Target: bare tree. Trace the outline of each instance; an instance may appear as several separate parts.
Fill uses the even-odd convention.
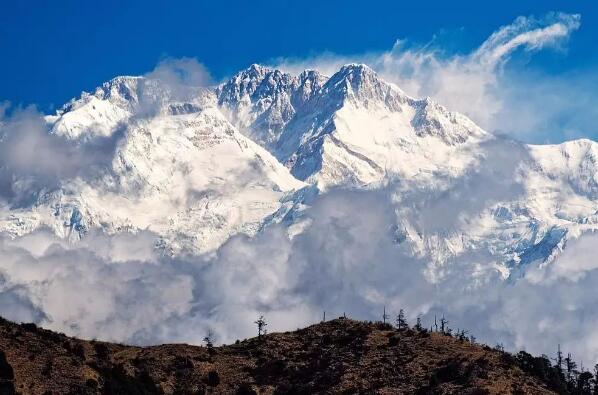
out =
[[[383,323],[386,324],[386,321],[389,317],[387,313],[386,312],[385,305],[383,308],[383,314],[382,319],[383,317]]]

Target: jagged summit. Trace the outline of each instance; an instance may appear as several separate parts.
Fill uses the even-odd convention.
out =
[[[227,82],[222,85],[217,89],[217,93],[220,104],[244,100],[246,98],[251,98],[256,95],[253,99],[257,99],[277,94],[291,83],[292,77],[277,70],[254,64],[247,69],[240,72],[234,76]]]
[[[261,65],[257,63],[252,63],[244,72],[253,73],[257,73],[262,74],[271,71],[273,71],[273,69],[263,65]],[[243,73],[243,71],[242,72],[239,73]]]
[[[138,92],[139,83],[145,80],[145,77],[135,76],[119,76],[105,83],[100,87],[96,89],[95,95],[100,99],[117,100],[122,102],[120,103],[134,103],[138,102]]]
[[[380,79],[376,71],[366,64],[360,63],[349,63],[342,66],[331,78],[331,80],[341,80],[345,79],[349,81],[356,81],[357,83],[369,80],[370,81]]]
[[[303,106],[317,94],[327,79],[326,77],[316,70],[305,70],[297,76],[294,86],[294,90],[292,98],[292,103],[295,108],[299,108]]]
[[[347,64],[343,66],[334,74],[332,76],[329,81],[329,86],[337,86],[342,83],[346,86],[350,86],[354,90],[358,90],[361,88],[366,89],[371,86],[376,84],[379,82],[379,78],[376,72],[368,66],[364,64],[352,64]]]
[[[218,103],[230,120],[245,134],[271,152],[288,167],[298,179],[315,181],[320,188],[343,184],[361,185],[381,180],[387,172],[388,153],[378,160],[362,150],[372,148],[372,139],[367,137],[371,125],[378,124],[390,114],[394,119],[387,125],[377,125],[377,129],[386,146],[398,144],[388,140],[403,133],[407,139],[434,137],[449,145],[461,144],[473,137],[482,138],[485,133],[464,116],[452,113],[427,100],[419,101],[411,98],[394,85],[384,81],[369,66],[362,64],[347,64],[328,79],[316,71],[305,71],[296,77],[271,68],[255,65],[239,73],[216,89]],[[349,132],[344,126],[355,123],[351,120],[342,122],[349,112],[361,118]],[[390,131],[403,124],[399,131]]]
[[[339,73],[351,73],[355,71],[362,74],[368,74],[375,75],[377,74],[371,67],[364,63],[349,63],[344,65],[339,69]]]
[[[79,98],[74,98],[57,112],[56,116],[51,116],[47,118],[52,125],[52,133],[71,139],[89,140],[98,137],[108,137],[121,127],[142,118],[147,118],[159,115],[170,115],[196,113],[209,106],[213,106],[213,92],[210,88],[179,86],[173,86],[155,78],[123,76],[118,76],[96,88],[93,94],[83,92]]]
[[[218,99],[218,105],[225,109],[231,121],[250,137],[262,145],[269,148],[276,144],[282,130],[306,102],[310,100],[320,89],[325,79],[322,75],[315,71],[307,71],[296,77],[283,72],[254,64],[247,69],[237,74],[228,81],[216,88],[216,95]]]
[[[382,80],[373,69],[363,64],[350,64],[344,66],[328,80],[322,89],[321,95],[323,96],[324,101],[330,101],[335,102],[339,106],[347,102],[357,107],[373,108],[384,107],[390,111],[401,111],[402,105],[410,101],[410,98],[406,95],[397,87]]]
[[[366,64],[351,63],[342,66],[336,73],[331,76],[330,81],[335,85],[340,81],[346,80],[350,84],[356,87],[365,81],[371,81],[379,78],[376,72]]]
[[[118,76],[106,82],[96,88],[93,94],[83,91],[80,98],[74,98],[58,110],[58,115],[62,115],[77,108],[83,102],[93,96],[100,100],[108,100],[116,102],[124,107],[128,107],[137,102],[138,102],[138,86],[140,81],[144,80],[144,77],[138,76]]]
[[[468,118],[462,114],[450,111],[428,97],[415,102],[416,113],[411,122],[415,131],[418,136],[432,136],[439,137],[448,144],[454,145],[455,144],[465,143],[470,138],[486,138],[490,137],[488,133],[483,130]]]

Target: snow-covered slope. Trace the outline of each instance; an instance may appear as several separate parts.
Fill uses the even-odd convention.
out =
[[[487,134],[462,115],[450,112],[428,99],[416,100],[406,95],[397,87],[383,81],[366,65],[351,64],[344,67],[328,80],[314,73],[318,77],[310,80],[304,78],[306,72],[295,78],[283,73],[254,66],[236,76],[217,90],[219,104],[227,110],[233,122],[242,123],[242,128],[251,138],[268,129],[270,138],[257,140],[287,166],[297,178],[316,184],[321,190],[340,185],[366,185],[382,181],[388,173],[398,173],[405,177],[419,177],[437,171],[452,173],[460,171],[470,160],[469,155],[461,153],[472,143],[487,138]],[[267,114],[277,114],[276,118],[264,117],[256,124],[247,121],[248,107],[259,118],[262,113],[255,109],[263,109],[268,102]],[[310,89],[323,83],[318,91],[310,90],[303,100],[290,100],[299,92],[305,92],[300,81],[312,81]],[[267,83],[268,89],[257,90],[262,95],[236,94],[237,101],[231,100],[230,92],[247,92],[249,87],[261,86]],[[273,92],[271,96],[264,97],[265,92]]]
[[[596,200],[596,143],[584,140],[553,146],[529,146],[494,136],[482,130],[465,116],[450,111],[428,98],[419,100],[410,97],[397,87],[382,80],[365,64],[349,64],[327,79],[321,76],[322,86],[300,105],[294,105],[277,128],[245,122],[243,129],[250,137],[266,129],[274,131],[265,146],[300,179],[317,186],[322,192],[335,187],[368,188],[387,188],[392,191],[397,216],[396,241],[408,244],[413,254],[429,260],[431,278],[440,276],[447,262],[464,255],[477,255],[473,260],[490,270],[508,276],[513,270],[534,262],[548,262],[565,246],[567,238],[595,228],[595,219],[598,208]],[[270,80],[271,86],[279,87],[278,81],[292,81],[294,77],[272,70],[259,76],[250,73],[256,65],[222,85],[217,92],[243,90],[238,85],[252,86],[265,79],[263,75],[276,73],[279,78]],[[245,118],[244,110],[238,111],[234,100],[219,100],[233,123]],[[256,100],[249,94],[240,99],[244,108],[261,108],[260,103],[276,101],[262,95]],[[294,92],[286,83],[284,90],[290,98]]]
[[[270,223],[284,221],[292,233],[301,232],[302,210],[314,196],[337,188],[382,189],[390,194],[396,211],[395,241],[428,262],[430,278],[439,278],[450,261],[465,255],[484,271],[510,276],[527,264],[548,262],[565,247],[567,239],[598,228],[598,144],[584,139],[557,145],[526,145],[489,134],[463,115],[450,111],[428,98],[416,99],[383,80],[365,64],[348,64],[328,78],[313,70],[295,76],[255,64],[214,88],[172,87],[145,77],[119,77],[67,104],[57,115],[46,117],[49,132],[77,145],[103,138],[113,138],[116,149],[108,164],[92,174],[62,179],[56,188],[38,190],[32,203],[2,210],[0,230],[16,237],[45,225],[61,236],[78,239],[95,226],[109,233],[144,230],[154,231],[162,248],[173,253],[185,250],[197,252],[212,251],[237,232],[254,234]]]
[[[160,102],[149,116],[139,116],[140,95],[139,86],[141,79],[119,78],[106,84],[93,95],[86,95],[70,104],[55,117],[49,118],[51,132],[68,137],[72,143],[113,134],[120,127],[122,136],[115,140],[116,147],[110,165],[91,176],[62,180],[58,189],[38,191],[37,199],[31,206],[5,211],[0,220],[0,229],[14,237],[44,226],[51,228],[58,236],[78,239],[97,226],[108,233],[145,230],[155,232],[161,239],[159,244],[173,252],[188,250],[193,252],[213,250],[238,231],[253,234],[259,229],[264,218],[284,208],[281,198],[305,185],[296,179],[268,152],[238,132],[213,104],[215,100],[210,91],[199,92],[192,103]]]

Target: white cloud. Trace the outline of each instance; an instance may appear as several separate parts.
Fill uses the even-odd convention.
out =
[[[158,64],[153,70],[145,75],[148,79],[157,79],[170,86],[176,86],[180,87],[184,86],[199,87],[211,85],[212,80],[209,71],[200,63],[196,59],[183,57],[178,59],[168,58],[161,61]]]
[[[105,169],[111,161],[118,142],[123,137],[124,129],[120,128],[111,137],[101,137],[84,142],[76,143],[58,135],[49,133],[49,127],[42,114],[33,107],[13,109],[11,115],[0,119],[0,197],[8,200],[11,205],[19,205],[23,199],[30,199],[32,190],[55,187],[59,181],[80,176],[89,176],[97,173],[98,169]],[[7,105],[4,110],[8,109]]]
[[[571,33],[580,27],[580,14],[553,13],[548,15],[541,19],[536,19],[532,17],[518,17],[512,24],[502,27],[488,38],[471,56],[474,63],[484,67],[493,68],[507,61],[510,54],[518,48],[522,48],[528,51],[533,51],[560,44],[563,39],[567,39]]]
[[[598,317],[598,296],[594,285],[598,278],[598,268],[587,259],[596,253],[595,235],[584,236],[557,261],[543,268],[535,268],[529,276],[512,282],[504,282],[491,264],[493,257],[483,252],[457,257],[446,266],[442,277],[433,281],[426,269],[427,262],[413,256],[405,245],[394,242],[394,211],[388,191],[334,191],[317,199],[307,213],[311,223],[302,234],[289,239],[283,227],[274,226],[254,237],[234,236],[213,255],[173,259],[157,255],[152,247],[154,235],[143,232],[136,235],[108,236],[94,233],[77,245],[66,243],[43,231],[17,240],[2,239],[0,250],[3,259],[0,263],[0,306],[7,319],[34,320],[49,328],[84,337],[139,343],[182,342],[199,343],[209,328],[215,330],[219,340],[228,342],[255,334],[253,322],[258,315],[265,314],[271,330],[288,330],[319,321],[324,309],[329,317],[347,314],[358,319],[379,319],[384,304],[392,314],[404,307],[412,323],[419,314],[429,326],[435,314],[446,314],[454,328],[467,328],[481,340],[490,343],[501,342],[511,349],[524,348],[533,353],[551,353],[557,344],[588,362],[598,361],[598,340],[594,335]],[[134,246],[124,255],[124,245]],[[479,268],[488,269],[481,278]]]

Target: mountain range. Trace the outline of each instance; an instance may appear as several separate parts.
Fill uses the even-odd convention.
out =
[[[234,234],[254,235],[275,224],[286,227],[290,236],[301,232],[307,220],[304,214],[316,198],[340,190],[378,191],[388,196],[393,206],[394,227],[389,230],[395,243],[428,263],[429,279],[441,278],[443,268],[455,259],[471,256],[483,264],[480,271],[505,279],[520,275],[529,266],[548,264],[565,249],[568,241],[598,229],[598,144],[589,140],[576,140],[554,145],[529,145],[483,130],[465,115],[451,111],[429,98],[414,99],[364,64],[347,64],[330,77],[309,69],[297,75],[254,64],[217,86],[198,87],[167,83],[150,77],[118,77],[64,105],[55,115],[44,117],[46,132],[84,156],[75,163],[76,171],[62,171],[49,182],[39,182],[39,174],[12,177],[10,184],[12,195],[0,212],[0,231],[13,238],[46,228],[59,237],[77,242],[96,229],[109,234],[148,231],[155,235],[155,247],[166,255],[213,253]],[[103,160],[92,159],[101,151]]]

